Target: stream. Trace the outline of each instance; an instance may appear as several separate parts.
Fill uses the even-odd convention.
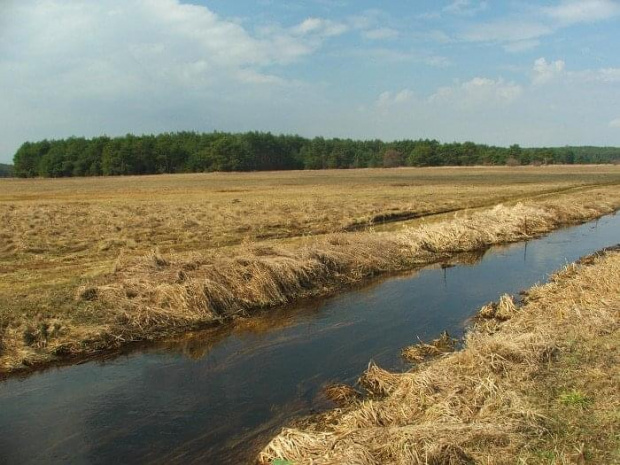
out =
[[[454,266],[433,265],[411,273],[383,278],[333,297],[308,301],[268,312],[227,327],[188,334],[180,338],[129,350],[104,360],[56,368],[0,382],[0,464],[47,463],[97,464],[102,463],[175,463],[230,464],[250,463],[269,439],[291,420],[334,406],[322,394],[322,387],[332,382],[354,383],[371,360],[392,371],[408,369],[399,355],[402,347],[436,337],[443,329],[460,338],[469,319],[479,307],[505,293],[515,294],[545,280],[550,273],[582,256],[620,242],[620,215],[611,215],[583,225],[562,229],[536,240],[492,248],[483,253],[463,255]]]

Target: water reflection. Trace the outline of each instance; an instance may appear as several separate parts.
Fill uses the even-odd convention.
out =
[[[416,275],[402,275],[332,298],[262,314],[253,319],[238,321],[234,327],[214,329],[184,336],[108,360],[58,369],[0,383],[0,463],[245,463],[249,461],[271,435],[293,418],[330,406],[320,392],[323,385],[333,382],[353,382],[371,359],[391,369],[405,368],[398,351],[418,338],[431,339],[444,329],[458,335],[468,317],[480,306],[505,292],[516,293],[544,279],[548,273],[586,253],[620,242],[620,217],[608,217],[595,224],[564,230],[540,240],[493,249],[419,271]]]
[[[304,321],[315,321],[326,308],[326,300],[322,299],[307,300],[298,305],[266,310],[253,315],[252,317],[239,319],[227,326],[189,333],[151,345],[148,350],[156,348],[181,354],[193,360],[199,360],[209,355],[212,348],[217,346],[232,335],[239,337],[269,333],[275,333],[272,337],[265,337],[259,345],[282,345],[290,335],[286,335],[280,330],[297,325]],[[482,260],[489,249],[484,249],[476,251],[461,253],[448,258],[437,265],[443,269],[445,282],[447,268],[458,266],[474,266]],[[360,296],[372,294],[373,290],[387,280],[409,280],[414,278],[419,274],[419,270],[385,276],[348,290],[358,293]],[[321,331],[337,330],[344,325],[350,325],[354,322],[341,322],[322,328]],[[424,271],[432,270],[435,266],[427,266]],[[254,345],[249,349],[255,351],[258,346]],[[315,331],[307,335],[317,335]],[[244,352],[234,355],[242,356]],[[296,335],[298,343],[300,336]]]

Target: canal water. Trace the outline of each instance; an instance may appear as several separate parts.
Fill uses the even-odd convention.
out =
[[[22,378],[13,378],[0,383],[0,464],[46,463],[96,464],[101,463],[169,463],[233,464],[250,463],[271,436],[292,419],[331,407],[321,393],[323,386],[332,382],[354,382],[372,359],[386,369],[407,369],[399,354],[401,347],[435,337],[443,330],[460,337],[468,319],[482,305],[506,293],[514,294],[546,279],[550,273],[581,256],[620,242],[620,215],[557,231],[540,239],[489,249],[486,253],[461,257],[462,265],[428,267],[411,274],[391,277],[334,297],[265,313],[229,328],[194,333],[174,341],[152,345],[105,360],[52,369]]]

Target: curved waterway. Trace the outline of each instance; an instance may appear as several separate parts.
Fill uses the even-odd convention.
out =
[[[207,331],[133,351],[111,359],[54,369],[0,383],[0,464],[45,463],[204,463],[249,463],[270,437],[293,419],[331,406],[321,395],[321,387],[330,382],[354,382],[372,359],[385,368],[406,369],[398,354],[402,346],[435,337],[444,329],[461,336],[467,320],[481,305],[497,299],[503,293],[514,294],[546,279],[548,274],[583,255],[620,242],[620,214],[583,225],[560,230],[541,239],[490,249],[484,254],[461,256],[462,264],[427,267],[415,273],[391,277],[338,296],[275,311],[242,322],[234,328]]]

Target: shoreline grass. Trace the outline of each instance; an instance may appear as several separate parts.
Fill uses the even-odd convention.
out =
[[[17,204],[13,194],[0,193],[0,208],[4,208],[5,225],[0,234],[12,238],[0,260],[0,376],[116,349],[136,341],[154,340],[251,315],[258,310],[276,307],[311,296],[321,296],[386,273],[410,270],[466,251],[478,251],[492,245],[532,238],[561,226],[587,221],[620,208],[620,193],[617,188],[618,168],[578,168],[555,167],[548,169],[500,169],[358,170],[344,174],[312,173],[270,201],[281,203],[273,217],[261,218],[262,208],[245,219],[278,224],[297,203],[286,204],[287,196],[298,190],[304,202],[330,184],[330,210],[339,207],[346,220],[329,223],[340,225],[330,233],[303,235],[303,227],[286,239],[264,240],[237,234],[234,245],[213,246],[213,236],[205,243],[184,237],[188,219],[184,209],[177,220],[163,219],[178,206],[180,192],[190,191],[188,209],[202,192],[225,191],[220,209],[237,208],[229,196],[241,196],[241,205],[249,202],[256,191],[264,193],[275,183],[294,182],[293,174],[258,174],[164,177],[161,196],[155,196],[153,180],[135,179],[143,187],[131,187],[127,178],[105,179],[92,185],[82,180],[35,180]],[[434,188],[442,198],[433,211],[450,204],[474,208],[436,217],[355,232],[338,232],[361,211],[387,199],[404,199],[414,203],[428,194]],[[163,211],[160,220],[152,216],[154,236],[143,244],[122,232],[129,227],[121,217],[145,206],[116,203],[126,190],[110,190],[113,185],[152,199]],[[507,198],[514,202],[516,192],[518,198],[530,195],[536,200],[480,210],[480,205]],[[70,193],[79,186],[96,197],[89,202]],[[64,227],[64,243],[75,241],[73,246],[57,244],[53,232]],[[343,201],[343,193],[361,189],[359,196]],[[404,184],[417,190],[392,197]],[[464,201],[462,193],[480,191],[475,197]],[[202,184],[207,179],[218,179],[207,191]],[[496,186],[511,176],[512,183],[504,189]],[[303,216],[325,205],[321,202],[304,211]],[[82,224],[79,216],[87,209],[93,210]],[[50,218],[53,229],[37,229]],[[513,178],[515,173],[529,173],[530,179]],[[378,210],[391,215],[388,201]],[[30,198],[38,191],[47,201]],[[377,191],[377,186],[389,184],[385,193]],[[368,175],[370,187],[359,187]],[[167,240],[174,240],[179,245],[169,248]],[[149,231],[140,225],[140,236]],[[13,200],[3,203],[3,195]],[[361,206],[350,207],[359,199]],[[114,239],[118,227],[120,239]],[[241,209],[234,216],[243,216]]]
[[[235,254],[193,254],[162,255],[156,250],[142,257],[119,258],[112,271],[102,277],[75,287],[70,302],[76,310],[71,318],[37,314],[32,320],[4,326],[1,339],[3,346],[0,360],[7,371],[36,367],[57,359],[114,349],[131,342],[156,339],[250,315],[257,310],[280,306],[304,298],[329,294],[363,280],[389,272],[407,270],[448,258],[459,253],[476,251],[494,245],[537,237],[562,225],[578,223],[612,212],[620,206],[620,197],[615,202],[592,200],[578,206],[571,197],[559,201],[516,205],[511,207],[500,205],[488,210],[461,215],[446,221],[389,232],[372,232],[337,234],[312,239],[300,249],[248,243],[237,249]]]
[[[263,449],[257,461],[269,465],[276,460],[297,464],[441,464],[614,463],[620,463],[620,444],[617,434],[620,424],[618,415],[620,368],[620,250],[616,248],[583,259],[554,274],[547,284],[530,288],[519,307],[506,295],[497,303],[482,308],[479,319],[466,335],[463,349],[416,365],[406,373],[390,373],[372,364],[359,382],[371,395],[310,419],[297,428],[285,428]]]

